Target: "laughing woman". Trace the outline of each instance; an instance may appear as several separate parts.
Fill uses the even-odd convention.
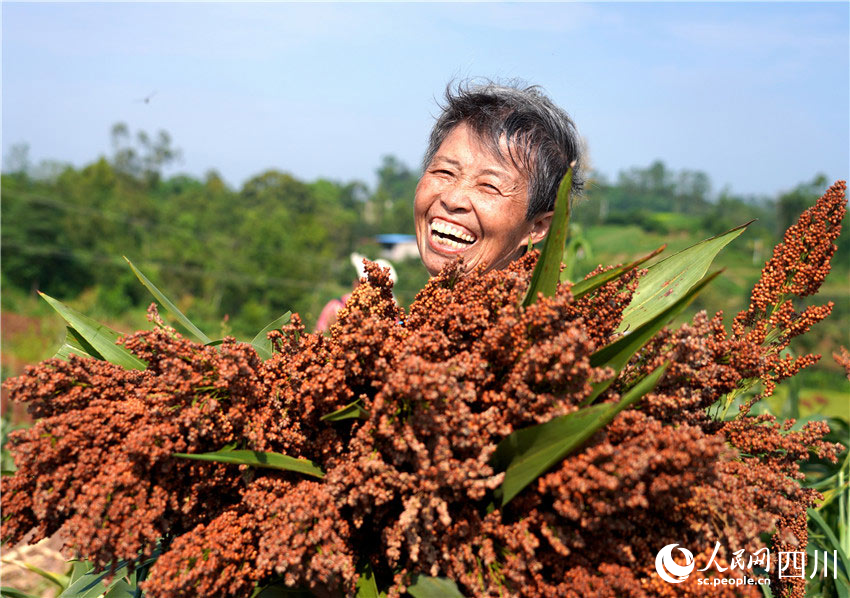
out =
[[[447,88],[445,107],[434,125],[424,163],[424,171],[416,189],[414,205],[417,243],[423,263],[432,276],[461,255],[466,271],[482,264],[487,269],[501,269],[525,253],[528,244],[540,242],[548,232],[558,185],[571,163],[575,163],[573,194],[582,188],[580,141],[575,125],[568,115],[535,87],[460,84],[456,89]]]

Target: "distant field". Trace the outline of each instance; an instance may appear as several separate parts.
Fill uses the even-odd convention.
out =
[[[815,301],[822,303],[832,299],[837,305],[832,316],[813,330],[802,344],[791,345],[799,352],[816,351],[824,354],[821,362],[803,374],[798,383],[803,387],[799,391],[801,415],[816,413],[846,417],[850,416],[850,385],[830,356],[839,345],[850,346],[850,327],[846,324],[850,309],[850,294],[846,266],[831,273]],[[4,290],[2,321],[2,360],[4,377],[21,372],[26,364],[35,363],[53,355],[64,337],[64,326],[60,318],[39,298],[19,292]],[[725,268],[725,273],[706,289],[680,321],[688,320],[698,310],[723,311],[728,326],[735,314],[746,306],[749,292],[772,248],[757,245],[745,232],[719,254],[712,269]],[[576,274],[582,276],[600,264],[612,264],[626,262],[657,248],[666,242],[668,247],[661,257],[672,255],[707,236],[686,232],[663,234],[645,231],[637,226],[592,226],[582,231],[592,250],[592,255],[579,258]],[[120,316],[98,313],[97,292],[92,289],[69,303],[76,308],[124,332],[148,326],[142,307],[135,308]],[[789,390],[781,385],[775,397],[768,400],[772,410],[781,408],[787,401]],[[180,289],[168,289],[178,295]]]
[[[804,388],[799,391],[800,418],[817,415],[828,417],[837,417],[847,419],[850,415],[850,388],[842,390],[823,388]],[[788,403],[790,389],[786,386],[780,385],[775,395],[765,400],[774,414],[782,414],[782,410]]]
[[[850,418],[850,384],[844,376],[843,370],[832,360],[832,353],[841,345],[850,347],[850,280],[847,261],[843,255],[836,255],[833,269],[818,294],[809,300],[809,304],[821,304],[832,301],[836,304],[832,315],[812,329],[806,336],[793,342],[792,347],[797,353],[816,352],[822,355],[820,362],[801,374],[797,383],[803,387],[800,391],[800,416],[817,413]],[[754,239],[746,231],[719,254],[711,270],[723,268],[725,272],[699,296],[689,310],[677,320],[681,322],[691,318],[697,311],[704,309],[710,313],[723,310],[727,330],[736,313],[748,306],[750,290],[759,277],[762,266],[772,253],[772,246]],[[576,272],[582,276],[600,264],[622,263],[649,252],[667,243],[667,249],[658,259],[671,255],[705,238],[726,231],[720,230],[700,235],[692,232],[668,233],[664,234],[648,232],[637,226],[603,226],[586,227],[582,233],[592,248],[592,256],[580,259]],[[781,384],[776,396],[770,399],[771,410],[782,408],[788,398],[788,389]]]

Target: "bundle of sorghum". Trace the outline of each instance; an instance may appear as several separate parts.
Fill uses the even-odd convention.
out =
[[[637,354],[596,402],[615,402],[636,379],[669,360],[670,367],[658,386],[506,505],[496,509],[491,496],[505,475],[492,466],[495,447],[513,431],[576,411],[597,382],[612,375],[610,369],[591,366],[590,354],[612,341],[639,277],[635,270],[576,300],[568,283],[526,308],[520,305],[537,257],[533,252],[503,271],[462,273],[458,263],[431,279],[405,315],[394,302],[387,272],[372,264],[328,337],[306,334],[298,319],[272,335],[275,357],[263,362],[250,345],[228,340],[218,348],[191,343],[152,315],[156,328],[125,337],[123,345],[148,364],[144,371],[131,371],[94,359],[47,360],[6,384],[14,400],[25,402],[38,420],[32,428],[13,433],[11,445],[19,472],[3,482],[3,539],[17,543],[35,528],[31,541],[59,532],[73,551],[102,567],[165,547],[143,586],[149,597],[249,596],[255,587],[274,580],[324,596],[352,596],[364,563],[392,596],[404,593],[414,574],[452,578],[466,597],[543,597],[760,596],[757,586],[701,586],[702,571],[675,586],[660,580],[654,571],[655,553],[666,544],[721,548],[715,562],[728,567],[732,549],[806,549],[806,512],[818,494],[799,485],[798,462],[813,452],[834,461],[838,446],[822,441],[827,425],[812,421],[796,431],[768,416],[749,416],[750,401],[733,420],[713,419],[706,408],[756,379],[770,392],[776,383],[815,361],[818,356],[782,357],[789,341],[829,314],[830,305],[795,312],[793,298],[813,294],[826,276],[845,208],[844,183],[837,183],[786,233],[729,334],[719,315],[698,314],[690,324],[660,332]],[[326,474],[320,480],[292,472],[177,458],[173,454],[215,452],[226,445],[313,460]],[[803,597],[804,579],[779,577],[771,570],[774,596]],[[321,417],[355,402],[362,417],[331,422]]]

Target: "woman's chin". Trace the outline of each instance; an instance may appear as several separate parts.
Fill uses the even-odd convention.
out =
[[[452,261],[451,259],[445,256],[442,256],[429,251],[429,255],[423,257],[423,263],[431,276],[436,276],[446,265]]]
[[[422,256],[424,265],[432,277],[436,275],[444,268],[448,265],[453,263],[459,258],[463,258],[465,267],[468,263],[470,258],[465,254],[468,252],[456,252],[448,253],[438,252],[428,248],[425,255]]]

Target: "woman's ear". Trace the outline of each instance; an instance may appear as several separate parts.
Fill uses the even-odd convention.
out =
[[[537,215],[532,222],[532,227],[529,235],[532,243],[536,244],[543,240],[549,231],[553,215],[553,210]]]

